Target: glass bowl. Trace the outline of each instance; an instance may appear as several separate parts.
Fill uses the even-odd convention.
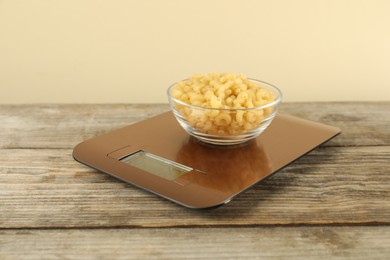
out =
[[[249,80],[259,85],[264,89],[271,91],[276,98],[272,102],[265,105],[249,108],[214,108],[192,105],[174,98],[171,94],[171,90],[175,87],[177,83],[170,86],[167,91],[169,103],[174,115],[178,122],[188,134],[205,143],[217,145],[234,145],[246,142],[260,135],[270,124],[278,111],[278,106],[282,99],[282,94],[280,90],[271,84],[259,80],[251,79]]]

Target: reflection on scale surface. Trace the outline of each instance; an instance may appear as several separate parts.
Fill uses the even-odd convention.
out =
[[[189,166],[195,169],[203,175],[197,174],[186,174],[181,177],[194,184],[223,192],[234,194],[253,185],[271,172],[272,170],[269,159],[262,146],[255,140],[245,144],[232,147],[221,147],[210,145],[199,144],[194,138],[189,138],[187,142],[178,150],[175,161],[181,164]]]

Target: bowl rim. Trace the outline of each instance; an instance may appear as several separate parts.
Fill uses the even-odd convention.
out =
[[[264,84],[276,91],[277,95],[278,95],[276,99],[270,103],[266,104],[267,105],[258,106],[250,108],[214,108],[189,104],[173,97],[170,93],[171,89],[176,86],[179,82],[186,81],[190,79],[186,79],[175,83],[168,87],[167,91],[168,99],[171,106],[171,101],[193,108],[200,109],[216,110],[221,111],[251,111],[263,109],[277,105],[282,101],[283,95],[280,89],[274,85],[264,81],[251,78],[248,78],[248,80],[258,82],[262,84]]]

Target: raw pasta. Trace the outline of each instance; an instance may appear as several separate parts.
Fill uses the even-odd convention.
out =
[[[204,133],[222,136],[241,134],[258,127],[266,116],[273,112],[273,107],[255,109],[258,107],[266,105],[274,101],[276,97],[272,92],[262,87],[255,82],[250,80],[245,76],[241,74],[229,73],[211,73],[207,74],[195,74],[189,79],[178,83],[172,88],[170,93],[172,97],[187,104],[193,105],[189,107],[176,103],[175,107],[191,126]]]

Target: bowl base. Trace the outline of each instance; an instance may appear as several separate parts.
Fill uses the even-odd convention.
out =
[[[228,146],[245,145],[252,140],[258,136],[259,135],[257,135],[244,138],[240,137],[241,138],[233,139],[231,136],[225,139],[225,138],[219,136],[217,137],[212,137],[208,136],[208,137],[203,136],[195,135],[191,133],[187,132],[189,134],[197,141],[202,144],[206,144],[216,146]]]

